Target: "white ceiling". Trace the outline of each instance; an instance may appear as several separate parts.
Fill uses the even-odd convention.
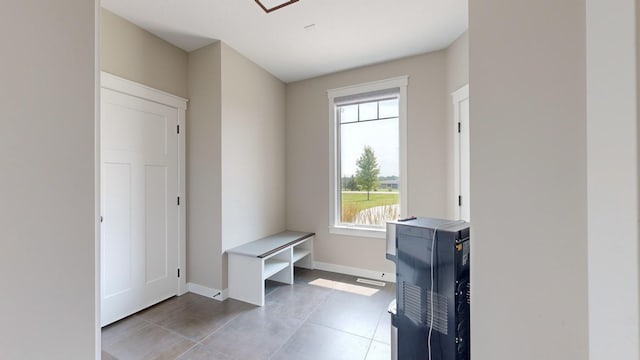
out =
[[[220,39],[286,83],[348,69],[446,48],[467,28],[468,0],[303,0],[271,13],[267,14],[252,0],[102,0],[102,6],[175,45],[187,51],[191,51]],[[310,30],[304,28],[314,23]]]

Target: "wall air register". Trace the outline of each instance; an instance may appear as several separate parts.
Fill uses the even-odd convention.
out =
[[[455,221],[427,218],[418,218],[387,224],[388,258],[396,263],[397,286],[396,290],[398,338],[397,343],[398,359],[470,360],[470,292],[469,269],[470,238],[469,223],[462,221]]]

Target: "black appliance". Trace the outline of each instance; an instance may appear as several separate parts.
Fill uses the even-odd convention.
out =
[[[396,263],[396,288],[398,339],[397,351],[399,360],[417,360],[428,359],[431,352],[430,360],[470,360],[470,289],[469,266],[470,244],[470,227],[468,222],[426,218],[417,218],[387,224],[387,258]]]

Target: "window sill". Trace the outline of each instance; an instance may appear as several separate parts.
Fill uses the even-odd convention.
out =
[[[330,234],[350,236],[386,239],[386,228],[375,229],[358,227],[340,226],[329,226],[329,232]]]

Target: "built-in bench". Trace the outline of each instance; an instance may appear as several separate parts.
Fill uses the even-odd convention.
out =
[[[261,306],[264,306],[265,290],[265,280],[271,280],[288,284],[294,284],[294,265],[305,268],[313,269],[313,257],[312,253],[314,233],[290,231],[285,231],[280,233],[253,241],[237,247],[227,250],[228,258],[229,297],[238,300]]]

